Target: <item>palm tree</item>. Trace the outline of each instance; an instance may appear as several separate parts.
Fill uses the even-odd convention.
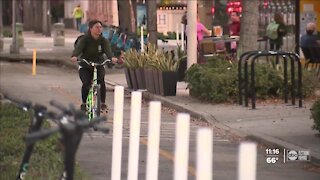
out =
[[[257,39],[258,41],[258,9],[259,1],[254,0],[242,0],[242,8],[243,8],[241,20],[240,40],[238,48],[238,55],[240,55],[245,52],[252,50],[257,50],[258,44]]]

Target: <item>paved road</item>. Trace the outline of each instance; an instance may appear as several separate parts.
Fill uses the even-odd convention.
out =
[[[4,93],[16,98],[32,101],[47,105],[51,99],[55,99],[66,105],[70,103],[80,105],[80,88],[81,84],[76,71],[62,67],[58,68],[55,66],[37,66],[37,76],[31,76],[31,64],[0,62],[0,92]],[[77,157],[80,166],[91,175],[92,179],[98,180],[103,179],[110,179],[112,148],[112,134],[106,135],[93,131],[90,135],[86,134],[81,144]],[[210,127],[214,129],[213,170],[214,179],[224,180],[237,179],[237,150],[240,139],[229,133],[221,129]],[[320,179],[319,169],[308,164],[302,163],[288,163],[284,164],[280,161],[272,165],[265,163],[265,147],[259,145],[257,167],[257,179],[274,180],[290,179],[297,180],[305,179],[312,180]],[[162,112],[160,152],[159,179],[167,180],[173,178],[173,172],[175,120],[176,112],[164,107]],[[144,102],[142,108],[141,139],[139,161],[139,179],[145,179],[146,155],[146,151],[147,147],[145,141],[147,134],[147,126],[148,102]],[[123,153],[122,164],[122,179],[126,179],[127,170],[130,105],[130,94],[126,94],[125,98],[124,117]],[[196,130],[200,127],[208,127],[209,125],[198,120],[192,119],[191,124],[189,167],[189,179],[195,179],[195,148]],[[113,97],[112,87],[109,86],[107,94],[107,103],[111,110],[108,122],[104,124],[112,129]]]

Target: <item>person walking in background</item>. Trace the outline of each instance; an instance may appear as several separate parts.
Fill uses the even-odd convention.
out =
[[[277,12],[274,16],[274,21],[271,22],[267,27],[266,34],[269,39],[270,50],[272,51],[276,51],[280,50],[280,49],[283,44],[283,38],[286,34],[287,32],[283,17],[281,13]]]
[[[303,48],[312,47],[320,47],[320,42],[316,40],[318,39],[317,38],[315,34],[314,36],[314,32],[316,31],[316,24],[314,23],[308,23],[306,27],[306,34],[304,34],[301,38],[300,46]]]
[[[238,13],[236,12],[231,12],[230,17],[231,23],[229,25],[229,30],[230,36],[239,36],[240,34],[240,17]]]
[[[185,45],[186,43],[187,45],[187,37],[186,33],[187,21],[187,11],[185,11],[184,14],[181,19],[181,24],[185,25],[184,26],[184,30],[183,28],[184,34]]]
[[[74,8],[73,13],[74,14],[72,14],[76,21],[76,27],[78,31],[80,29],[81,21],[84,16],[83,10],[81,8],[79,3],[78,6]]]

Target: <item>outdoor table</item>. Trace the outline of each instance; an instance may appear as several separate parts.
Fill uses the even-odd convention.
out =
[[[213,43],[217,44],[218,43],[224,43],[226,48],[227,52],[232,53],[231,48],[232,50],[231,46],[231,42],[238,42],[239,40],[239,36],[223,36],[219,37],[215,36],[204,36],[204,40],[208,40],[209,39],[213,41]]]

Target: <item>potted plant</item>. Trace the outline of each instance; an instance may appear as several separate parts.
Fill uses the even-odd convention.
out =
[[[136,90],[137,88],[138,90],[138,84],[135,72],[135,68],[136,70],[138,67],[138,53],[135,51],[137,50],[130,49],[130,50],[124,53],[124,66],[125,66],[124,70],[128,87],[128,88]]]
[[[175,60],[173,54],[169,52],[165,52],[165,53],[160,54],[157,60],[158,60],[158,65],[159,73],[158,71],[159,77],[159,82],[160,94],[163,96],[175,96],[176,94],[176,88],[178,77],[177,71],[179,66],[180,60]]]
[[[143,54],[144,58],[146,59],[145,64],[144,70],[146,85],[146,87],[149,92],[157,94],[158,90],[156,87],[158,83],[157,76],[158,78],[158,75],[154,73],[157,72],[157,60],[159,52],[155,46],[151,44],[148,44],[145,49],[145,51]]]

